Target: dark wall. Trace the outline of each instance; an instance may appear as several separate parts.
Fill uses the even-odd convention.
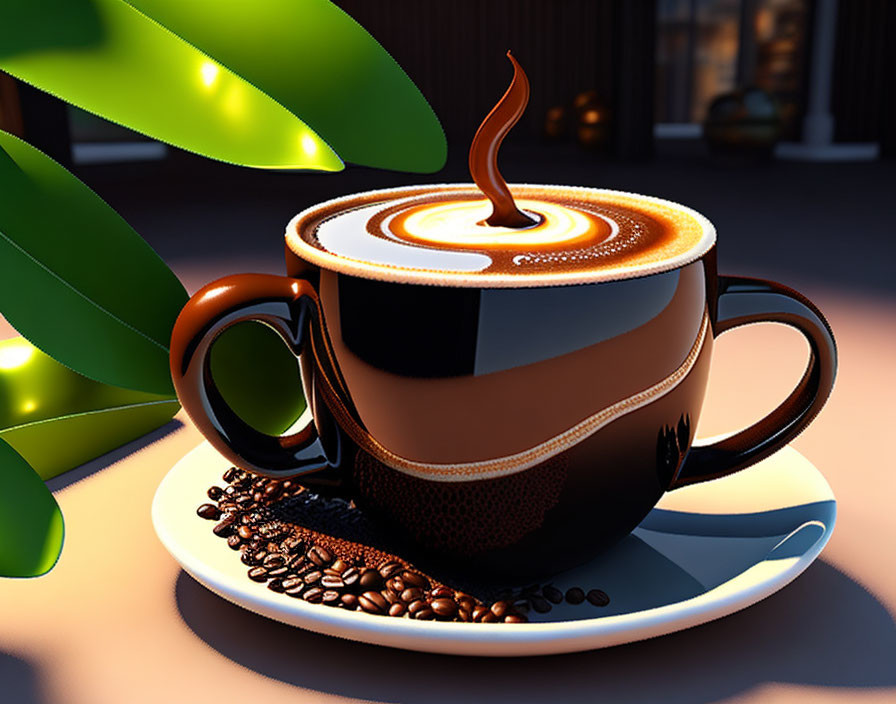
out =
[[[337,4],[364,26],[408,72],[436,111],[446,131],[452,152],[465,151],[478,125],[505,90],[513,73],[504,53],[510,48],[529,76],[531,88],[529,109],[507,140],[516,140],[540,136],[546,110],[553,105],[570,104],[577,93],[595,88],[604,103],[614,108],[613,102],[625,103],[626,109],[645,112],[652,131],[652,114],[655,1],[651,0],[458,0],[450,3],[425,0],[336,0]],[[646,64],[650,77],[639,76],[621,92],[616,70],[623,63]],[[621,40],[620,30],[630,30],[636,43]],[[635,142],[653,141],[649,131],[634,138]],[[632,142],[632,134],[626,134],[627,143]]]
[[[891,0],[840,0],[838,7],[837,45],[834,65],[832,109],[835,119],[835,140],[847,142],[879,141],[892,152],[896,128],[893,100],[896,89],[896,73],[893,66],[896,53],[896,42],[893,38],[896,30],[896,3]]]

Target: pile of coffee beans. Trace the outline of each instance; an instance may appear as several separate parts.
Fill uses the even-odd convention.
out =
[[[197,516],[216,522],[212,531],[240,554],[250,580],[265,584],[272,591],[309,602],[373,614],[424,620],[494,623],[525,623],[531,610],[542,615],[561,602],[607,606],[610,598],[602,591],[594,589],[587,592],[577,587],[562,592],[552,585],[533,585],[500,593],[493,599],[482,599],[453,588],[422,572],[400,557],[367,544],[335,536],[282,517],[295,513],[295,506],[324,505],[323,512],[334,512],[332,501],[328,504],[297,482],[260,477],[231,467],[222,475],[227,487],[211,486],[206,494],[212,503],[204,503],[197,508]],[[343,524],[345,515],[360,514],[350,502],[337,500],[336,510]]]

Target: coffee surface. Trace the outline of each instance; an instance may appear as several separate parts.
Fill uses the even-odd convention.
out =
[[[295,253],[304,258],[314,260],[313,252],[328,255],[325,267],[375,278],[415,280],[418,273],[431,274],[436,284],[440,279],[475,284],[521,285],[553,282],[572,283],[636,275],[672,268],[697,258],[714,243],[714,229],[702,216],[677,204],[633,194],[575,187],[522,185],[511,187],[518,206],[536,222],[528,228],[511,228],[485,224],[492,206],[474,186],[442,185],[374,192],[330,201],[303,212],[293,221],[287,238]]]

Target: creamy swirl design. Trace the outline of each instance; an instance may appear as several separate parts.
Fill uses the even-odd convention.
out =
[[[373,278],[417,280],[455,285],[516,286],[573,283],[645,274],[678,266],[703,254],[715,242],[713,226],[696,212],[668,201],[625,193],[576,187],[514,185],[512,189],[518,206],[536,222],[531,227],[515,228],[487,225],[484,221],[492,207],[475,187],[442,185],[380,191],[342,198],[309,209],[295,218],[286,236],[294,252],[308,260],[326,259],[325,267],[344,270]]]

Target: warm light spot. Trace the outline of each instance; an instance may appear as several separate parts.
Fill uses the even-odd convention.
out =
[[[518,229],[483,225],[491,210],[489,201],[452,201],[426,205],[412,210],[402,223],[404,232],[395,234],[404,235],[415,241],[443,245],[477,247],[509,247],[513,248],[547,246],[563,243],[569,244],[598,237],[602,240],[612,238],[619,231],[616,223],[599,215],[595,216],[606,223],[605,227],[597,228],[593,220],[580,211],[547,201],[516,199],[517,207],[541,218],[541,222],[533,227]]]
[[[227,93],[223,100],[223,106],[228,115],[232,118],[237,118],[241,117],[244,111],[244,95],[240,85],[234,82]]]
[[[587,124],[596,124],[600,122],[600,115],[599,111],[594,109],[589,110],[585,111],[582,117],[582,121]]]
[[[206,87],[211,87],[217,79],[219,72],[219,67],[211,61],[206,61],[201,65],[200,70],[201,80]]]
[[[35,352],[35,348],[25,341],[16,343],[8,344],[0,348],[0,369],[6,370],[13,369],[23,366],[27,363]]]
[[[33,411],[37,408],[37,403],[31,399],[24,401],[21,407],[21,411],[24,413],[29,413]]]
[[[311,157],[315,156],[318,150],[318,145],[314,137],[309,134],[304,134],[301,138],[301,145],[302,149],[307,156]]]

